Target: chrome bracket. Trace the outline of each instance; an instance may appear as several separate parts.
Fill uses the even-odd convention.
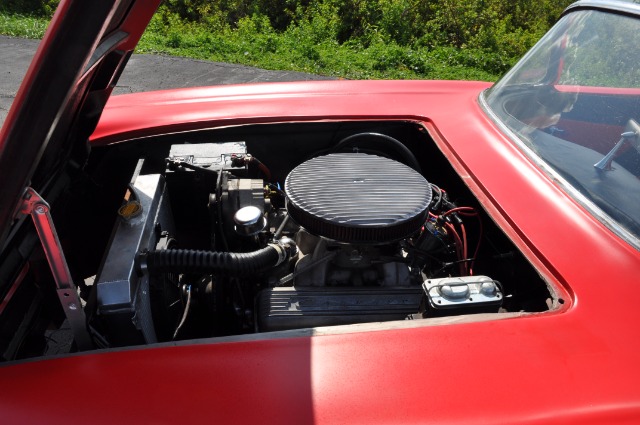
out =
[[[56,284],[56,290],[63,309],[74,336],[78,350],[83,351],[92,348],[92,341],[87,327],[86,318],[76,286],[73,282],[50,212],[50,206],[35,190],[29,187],[23,197],[20,212],[32,217],[37,232]]]
[[[612,166],[612,162],[618,153],[618,152],[625,144],[630,143],[637,149],[639,149],[639,142],[638,137],[640,134],[640,125],[635,120],[631,119],[627,124],[625,129],[626,131],[621,134],[621,138],[613,148],[599,161],[593,166],[600,171],[611,171],[615,169]]]
[[[636,138],[637,134],[633,132],[625,132],[621,134],[621,138],[609,153],[608,153],[599,161],[593,166],[602,171],[609,171],[613,170],[612,163],[614,158],[623,145],[625,145],[629,139]]]

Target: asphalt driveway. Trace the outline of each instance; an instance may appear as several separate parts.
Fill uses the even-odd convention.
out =
[[[130,60],[114,92],[118,94],[175,88],[258,82],[294,81],[326,79],[330,78],[305,73],[286,71],[271,71],[245,66],[159,55],[135,54]],[[33,40],[0,36],[0,125],[4,121],[22,80],[39,44],[39,40]]]

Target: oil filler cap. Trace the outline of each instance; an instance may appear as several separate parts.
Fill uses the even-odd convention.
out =
[[[234,215],[235,229],[237,233],[243,236],[252,236],[261,232],[266,226],[266,221],[261,210],[255,206],[247,206],[239,209]]]

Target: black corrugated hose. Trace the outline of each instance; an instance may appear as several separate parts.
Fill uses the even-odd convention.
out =
[[[246,253],[240,253],[177,249],[151,251],[141,254],[140,260],[146,264],[146,268],[151,272],[175,272],[179,273],[220,272],[235,275],[243,275],[256,273],[266,269],[274,267],[282,263],[291,253],[291,249],[296,249],[290,243],[271,244],[257,251]]]

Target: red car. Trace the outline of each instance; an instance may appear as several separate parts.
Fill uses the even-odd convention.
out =
[[[640,63],[635,50],[640,41],[640,6],[632,3],[583,1],[570,6],[549,33],[498,83],[435,81],[335,81],[242,85],[109,96],[158,2],[154,0],[88,2],[62,0],[0,134],[0,358],[0,417],[2,423],[274,423],[611,424],[640,422],[640,310],[634,295],[640,281]]]

